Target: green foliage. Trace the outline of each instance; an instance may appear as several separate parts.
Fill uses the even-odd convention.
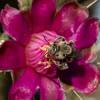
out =
[[[8,40],[8,36],[4,34],[1,34],[0,37],[0,41],[4,40]]]
[[[34,0],[18,0],[19,4],[19,8],[24,11],[29,9],[30,7],[31,9],[32,1]]]
[[[12,82],[11,76],[10,72],[0,72],[0,100],[8,100],[8,92]]]

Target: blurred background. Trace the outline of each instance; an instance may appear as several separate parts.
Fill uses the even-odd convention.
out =
[[[11,73],[9,72],[4,72],[0,71],[0,100],[7,100],[7,97],[8,91],[12,83]],[[77,92],[72,92],[72,91],[67,93],[68,100],[100,100],[100,89],[99,87],[95,93],[88,96],[76,93]],[[86,6],[94,1],[98,1],[90,7],[89,6],[90,16],[94,16],[99,18],[100,20],[100,0],[77,0],[78,3],[83,6]],[[0,12],[2,8],[3,9],[6,4],[8,4],[14,7],[18,8],[18,4],[17,0],[0,0]],[[98,36],[98,40],[96,44],[96,48],[98,51],[97,50],[97,55],[96,59],[94,63],[99,67],[100,65],[100,33]],[[3,42],[1,41],[8,38],[8,37],[4,35],[2,35],[3,32],[1,24],[0,25],[0,42]],[[58,2],[57,7],[60,8],[60,6],[66,2],[70,2],[75,0],[58,0],[57,2],[57,4]],[[39,95],[37,95],[36,98],[36,100],[40,100],[38,98]]]
[[[89,10],[90,10],[90,15],[93,16],[98,17],[100,20],[100,0],[99,0],[92,6],[91,6]],[[100,86],[97,91],[92,95],[88,96],[83,96],[84,99],[82,100],[100,100]],[[95,63],[99,68],[100,64],[100,34],[99,32],[97,44],[97,48],[95,49],[98,49],[97,56],[96,61],[95,59]]]

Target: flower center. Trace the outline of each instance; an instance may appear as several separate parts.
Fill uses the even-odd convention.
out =
[[[68,63],[72,62],[76,56],[76,54],[77,54],[75,49],[73,45],[73,42],[67,42],[64,37],[58,35],[53,32],[45,31],[46,32],[35,34],[33,34],[26,48],[26,57],[27,65],[32,67],[38,72],[44,72],[44,70],[48,70],[50,68],[55,64],[60,70],[63,70],[68,68]]]
[[[48,49],[48,57],[51,58],[52,62],[54,62],[54,64],[56,64],[59,69],[62,70],[69,68],[68,67],[68,63],[72,62],[76,56],[76,51],[73,45],[73,42],[67,42],[64,37],[60,37],[58,38],[52,43]]]

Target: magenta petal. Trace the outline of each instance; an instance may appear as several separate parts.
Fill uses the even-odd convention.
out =
[[[15,42],[13,41],[11,41],[10,40],[5,42],[0,46],[0,70],[7,70],[19,68],[25,67],[25,61],[24,48]]]
[[[41,32],[37,34],[38,33],[34,33],[31,37],[30,41],[27,46],[26,49],[26,54],[27,64],[35,69],[36,72],[43,74],[47,74],[49,72],[47,71],[53,72],[49,70],[53,70],[52,69],[52,64],[48,64],[47,62],[48,62],[48,59],[45,57],[47,50],[46,51],[47,48],[50,44],[51,43],[55,41],[55,40],[58,36],[55,32],[47,31],[43,31],[45,32]],[[47,64],[43,64],[45,61]],[[41,63],[42,61],[43,63]]]
[[[13,38],[13,39],[18,41],[23,44],[24,44],[28,41],[30,33],[29,25],[28,24],[25,19],[23,14],[18,10],[7,5],[1,12],[1,22],[3,26],[5,33],[6,34]]]
[[[38,80],[37,79],[39,78],[37,74],[38,73],[35,73],[32,69],[28,68],[28,70],[27,68],[23,74],[22,74],[19,80],[17,80],[15,84],[14,83],[10,91],[9,96],[9,100],[32,100],[32,98],[35,93],[36,87],[38,83]]]
[[[95,90],[97,87],[99,83],[99,79],[98,72],[96,66],[89,64],[83,64],[85,65],[81,65],[80,69],[82,66],[83,71],[83,75],[82,75],[75,77],[72,78],[72,85],[74,86],[75,90],[76,90],[82,93],[88,94],[94,91],[95,91]],[[82,73],[82,70],[81,71]]]
[[[81,93],[89,94],[90,93],[94,91],[95,91],[99,84],[99,73],[97,68],[95,68],[97,67],[91,64],[87,64],[83,63],[83,64],[81,63],[80,65],[77,61],[77,63],[75,62],[74,64],[74,62],[71,64],[69,64],[69,68],[68,69],[63,71],[59,71],[58,74],[62,82],[64,82],[66,84],[73,86],[75,90]]]
[[[34,2],[33,2],[31,11],[33,19],[33,24],[34,24],[33,28],[34,30],[32,31],[37,32],[38,32],[42,31],[46,29],[49,29],[54,17],[56,9],[56,0],[34,0]]]
[[[99,33],[99,24],[98,19],[94,18],[89,18],[91,19],[88,19],[79,26],[79,28],[78,28],[76,33],[77,35],[76,34],[75,46],[77,49],[81,49],[90,47],[96,42],[98,33]]]
[[[42,76],[40,82],[40,88],[41,96],[40,94],[41,98],[40,96],[41,99],[39,100],[65,100],[65,97],[64,92],[61,86],[60,85],[59,81],[56,79],[56,81],[54,81],[48,78]]]
[[[78,27],[88,16],[88,14],[86,10],[82,8],[80,8],[77,4],[73,3],[67,3],[69,4],[65,4],[57,14],[54,22],[52,28],[54,30],[59,34],[67,38],[68,38],[75,33]]]

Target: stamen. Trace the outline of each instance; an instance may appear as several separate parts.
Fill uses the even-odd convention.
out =
[[[43,65],[46,67],[43,69],[47,69],[50,68],[52,63],[49,61],[43,61],[45,62],[39,61],[38,64]]]
[[[41,50],[46,51],[48,50],[49,46],[50,45],[45,45],[42,47],[40,47]]]

